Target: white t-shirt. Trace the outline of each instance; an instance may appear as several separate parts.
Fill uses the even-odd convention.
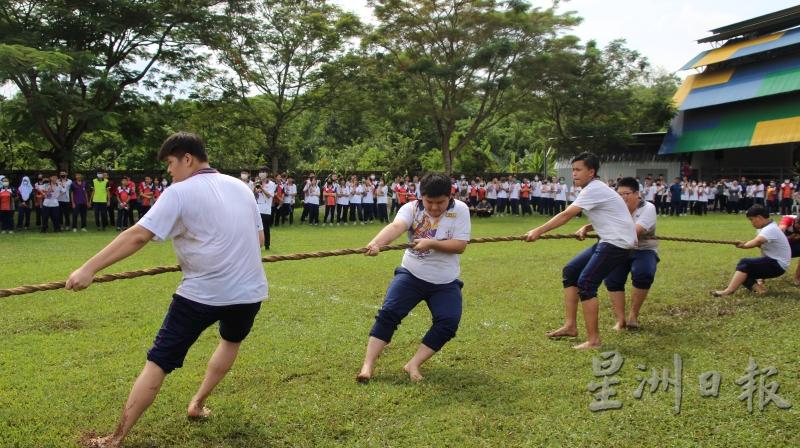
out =
[[[155,235],[154,240],[161,241],[171,238],[184,277],[176,293],[190,300],[209,305],[218,306],[259,302],[265,299],[268,293],[267,280],[261,262],[258,231],[262,229],[261,221],[253,194],[242,181],[226,175],[215,173],[196,175],[172,185],[164,191],[149,212],[137,222]]]
[[[755,197],[758,198],[764,198],[765,190],[765,189],[764,185],[759,183],[760,184],[756,184],[754,189],[755,191]]]
[[[297,194],[297,185],[295,184],[290,185],[285,183],[284,188],[284,198],[283,203],[288,205],[294,206],[295,201],[295,197]]]
[[[389,186],[385,185],[383,187],[379,186],[375,189],[377,197],[377,204],[387,204],[388,202],[388,187]]]
[[[650,250],[657,251],[658,247],[658,240],[646,239],[645,237],[655,236],[656,228],[657,211],[655,206],[648,201],[642,201],[634,212],[632,216],[635,224],[640,226],[645,229],[645,232],[638,241],[637,250]]]
[[[774,221],[771,221],[769,224],[757,231],[757,235],[764,237],[768,241],[760,246],[762,255],[776,260],[783,269],[788,269],[791,261],[791,248],[787,238]]]
[[[519,199],[521,187],[519,183],[514,182],[513,184],[512,182],[510,189],[511,189],[509,197],[511,199]]]
[[[555,199],[558,201],[566,201],[567,196],[566,195],[566,185],[560,183],[555,186],[556,190],[556,194]]]
[[[319,186],[308,186],[308,188],[305,197],[305,203],[315,205],[320,205],[320,190]]]
[[[351,191],[350,187],[346,184],[343,188],[340,184],[337,194],[342,194],[337,199],[337,205],[349,205],[350,201],[350,197]]]
[[[271,215],[272,206],[272,202],[273,202],[271,198],[267,198],[266,194],[262,190],[261,192],[257,192],[255,196],[258,210],[260,214]]]
[[[509,185],[507,182],[503,182],[500,186],[497,195],[498,198],[508,198],[508,195]]]
[[[532,196],[535,197],[541,197],[542,192],[541,190],[542,184],[540,181],[534,180],[536,181],[531,182],[532,192]]]
[[[395,221],[402,221],[408,229],[408,240],[427,238],[439,240],[458,240],[469,241],[471,230],[470,214],[468,206],[464,202],[454,199],[453,208],[446,210],[440,217],[438,223],[423,210],[418,207],[419,201],[412,201],[402,206],[395,217]],[[460,255],[440,252],[433,250],[422,252],[406,248],[401,265],[416,277],[427,282],[437,284],[447,284],[457,279],[460,273]]]
[[[648,201],[654,201],[657,188],[655,185],[651,185],[645,188],[645,200]]]
[[[634,222],[630,217],[631,215],[624,201],[615,191],[600,180],[596,179],[589,182],[587,186],[583,188],[572,205],[581,208],[600,237],[600,242],[606,242],[623,249],[631,249],[637,246],[637,239]]]
[[[497,193],[497,185],[491,183],[487,185],[486,190],[486,195],[487,199],[497,199],[498,194]]]
[[[362,200],[362,196],[364,193],[364,188],[362,185],[358,185],[352,189],[352,195],[350,199],[350,203],[353,204],[361,204]]]
[[[73,181],[69,179],[62,180],[64,181],[59,180],[61,183],[61,190],[58,196],[58,202],[70,202],[69,190],[70,192]]]
[[[373,186],[366,186],[364,187],[364,191],[363,202],[366,204],[373,204],[374,202],[374,193],[375,187]]]

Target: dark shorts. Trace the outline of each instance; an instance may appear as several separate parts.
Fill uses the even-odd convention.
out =
[[[618,267],[624,265],[632,254],[632,249],[624,249],[602,241],[584,250],[567,263],[562,272],[562,283],[564,288],[571,287],[577,287],[579,296],[581,301],[587,300],[597,297],[597,289],[605,278]]]
[[[736,267],[737,271],[743,272],[748,275],[743,285],[749,289],[751,289],[758,279],[765,279],[779,277],[784,274],[785,270],[780,266],[776,260],[768,257],[760,257],[756,258],[744,258],[740,260]]]
[[[155,363],[167,373],[181,367],[189,349],[206,328],[219,321],[219,332],[222,339],[235,343],[243,341],[249,333],[262,303],[241,304],[221,306],[212,306],[199,303],[174,294],[166,316],[152,346],[147,354],[147,359]]]
[[[638,289],[649,290],[653,283],[659,259],[657,253],[653,250],[633,250],[626,263],[619,266],[607,276],[604,282],[609,292],[617,292],[624,291],[628,275],[630,273],[633,287]]]
[[[800,241],[792,241],[794,242],[790,242],[791,253],[791,257],[794,258],[800,257]]]

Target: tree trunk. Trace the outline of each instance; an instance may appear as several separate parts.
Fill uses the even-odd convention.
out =
[[[452,164],[450,144],[450,133],[446,132],[442,136],[442,155],[444,164],[444,168],[445,172],[448,176],[452,175]]]

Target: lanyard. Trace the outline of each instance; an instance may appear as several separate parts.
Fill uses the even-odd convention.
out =
[[[216,169],[212,168],[208,167],[210,168],[206,168],[198,170],[192,173],[189,177],[192,177],[196,175],[203,174],[214,174],[219,172]]]

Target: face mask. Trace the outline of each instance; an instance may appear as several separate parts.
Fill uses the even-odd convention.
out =
[[[267,178],[267,174],[265,173],[259,173],[259,178],[262,179],[262,180]]]
[[[102,180],[103,178],[103,174],[99,173],[98,172],[97,177],[98,179]]]
[[[9,186],[9,182],[7,181],[3,181],[2,184],[4,187],[8,187]]]
[[[373,175],[371,175],[370,177],[371,178],[369,179],[374,181],[375,180],[375,176]]]
[[[162,184],[163,186],[167,186],[168,185],[168,181],[164,180],[163,179]]]
[[[539,179],[537,175],[534,179],[536,181],[540,180]]]
[[[245,174],[241,174],[241,179],[244,180],[248,180],[249,176],[250,175]]]

